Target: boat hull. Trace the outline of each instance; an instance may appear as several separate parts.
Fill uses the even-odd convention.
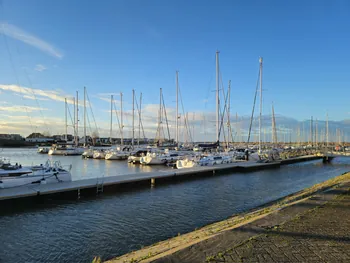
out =
[[[34,174],[26,174],[19,176],[1,176],[0,179],[0,188],[9,188],[23,186],[27,185],[40,184],[54,183],[71,181],[71,176],[70,172],[66,171],[58,172],[50,172],[46,173],[44,171]]]
[[[128,156],[127,154],[113,153],[108,153],[110,154],[106,154],[105,159],[108,160],[125,160],[129,157]]]
[[[198,166],[198,163],[192,160],[179,160],[177,161],[176,162],[176,168],[179,169],[183,169],[190,168]]]
[[[141,157],[140,162],[141,164],[148,165],[162,165],[166,163],[166,160],[164,159],[156,158],[158,157],[144,156],[146,157]]]

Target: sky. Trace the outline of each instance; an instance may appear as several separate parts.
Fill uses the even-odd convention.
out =
[[[116,104],[120,108],[120,91],[123,95],[125,130],[130,129],[131,122],[132,92],[134,88],[138,99],[142,91],[142,106],[143,122],[148,137],[155,136],[159,99],[159,89],[162,88],[170,125],[173,133],[175,114],[175,72],[179,70],[179,81],[184,111],[180,110],[181,115],[187,111],[195,129],[195,138],[202,139],[215,137],[214,122],[210,120],[215,117],[215,52],[219,50],[220,71],[225,91],[231,79],[231,116],[250,116],[253,102],[259,67],[259,56],[263,57],[263,115],[268,119],[273,105],[281,123],[292,130],[295,136],[297,127],[311,118],[325,120],[326,114],[344,130],[348,129],[350,86],[350,54],[348,50],[350,43],[350,1],[196,1],[159,1],[125,1],[121,0],[89,1],[2,0],[0,7],[0,93],[0,132],[20,133],[24,135],[49,130],[50,134],[64,133],[64,98],[68,98],[70,110],[73,114],[72,99],[77,90],[82,99],[84,85],[87,89],[100,136],[109,136],[110,111],[109,96],[114,93]],[[117,121],[114,116],[114,134],[118,133]],[[82,132],[82,112],[81,108],[79,128]],[[209,122],[204,126],[203,117]]]

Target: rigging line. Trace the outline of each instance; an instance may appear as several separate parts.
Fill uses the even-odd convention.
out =
[[[192,137],[190,133],[189,134],[188,123],[186,119],[186,115],[184,109],[183,101],[182,99],[182,95],[180,87],[179,88],[179,92],[181,104],[181,106],[183,113],[184,119],[184,123],[188,137],[189,137],[191,142],[193,143]]]
[[[90,119],[88,114],[86,114],[89,127],[91,138],[92,138],[93,131],[92,131]]]
[[[144,141],[146,139],[145,132],[144,131],[142,119],[140,119],[140,123],[141,129],[143,133]],[[139,116],[141,115],[141,110],[139,108],[137,100],[134,101],[136,101],[136,105]]]
[[[248,135],[247,144],[249,144],[250,140],[252,124],[253,124],[254,113],[256,101],[259,85],[260,72],[260,68],[259,71],[256,85],[256,89],[254,99],[252,112],[250,120],[250,123]]]
[[[23,66],[23,70],[27,79],[28,83],[30,87],[29,89],[33,95],[34,98],[39,109],[41,116],[42,117],[44,121],[44,125],[45,125],[48,132],[50,132],[50,130],[45,117],[42,111],[41,105],[40,104],[33,89],[32,81],[31,80],[28,73],[26,68],[24,67]],[[21,59],[22,55],[19,48],[18,49],[18,45],[16,45],[15,44],[17,53],[19,56],[20,63],[22,61]]]
[[[170,142],[171,137],[170,139],[170,132],[168,123],[167,114],[165,106],[164,97],[162,93],[162,95],[163,107],[166,121],[168,136]]]
[[[75,127],[73,119],[69,108],[67,104],[67,108],[70,119],[71,119],[72,126],[75,130]],[[68,127],[68,124],[67,125]]]
[[[100,135],[99,130],[95,119],[94,112],[93,114],[91,103],[89,97],[88,92],[86,92],[86,96],[88,101],[90,110],[92,115],[93,120],[95,124],[95,128],[99,136],[99,133]]]
[[[189,131],[188,115],[189,114],[184,114],[184,122],[187,135],[191,143],[192,142],[193,144],[193,141],[191,133]]]
[[[224,139],[225,143],[226,141],[226,136],[225,129],[223,127],[223,116],[222,118],[220,128],[220,130],[219,135],[221,131],[222,128]],[[221,114],[221,109],[219,111]]]
[[[228,111],[230,110],[228,109],[230,108],[226,107],[226,111],[225,110],[223,114],[225,114],[225,111],[226,113],[226,114],[228,121],[228,127],[230,131],[230,135],[228,135],[228,140],[230,136],[232,141],[233,141],[233,137],[231,124],[231,120],[228,119],[228,118],[230,115]],[[228,96],[228,89],[226,94],[225,91],[223,80],[222,78],[222,74],[220,71],[220,77],[222,89],[223,96],[225,101],[225,106],[227,105],[228,99],[227,100]]]
[[[120,124],[118,113],[116,106],[116,104],[114,98],[113,99],[113,106],[115,114],[117,119],[117,123],[119,128],[120,137],[121,137],[122,131],[121,122]]]
[[[227,105],[228,99],[228,92],[227,95],[225,94],[224,85],[222,79],[222,75],[220,71],[220,76],[222,88],[222,91],[225,103],[223,112],[222,113],[220,109],[221,121],[220,129],[221,131],[221,126],[223,125],[225,112],[226,112],[226,115],[228,118],[229,114]],[[228,119],[229,123],[229,127],[231,140],[233,141],[233,137],[232,132],[230,119],[229,121]],[[219,132],[219,137],[220,135],[220,130]],[[229,138],[229,133],[228,136]],[[226,140],[225,137],[224,139]]]
[[[11,52],[9,48],[9,47],[6,35],[4,33],[2,34],[4,39],[4,40],[7,51],[9,55],[10,61],[11,66],[14,73],[17,84],[23,94],[24,94],[24,91],[23,93],[22,88],[20,85],[19,80],[16,69],[15,68],[14,63]],[[28,109],[24,100],[23,96],[21,96],[21,98],[23,102],[25,107],[24,107],[28,117],[32,132],[33,132],[33,127],[31,118],[28,112]],[[4,32],[4,24],[2,24],[2,31]]]
[[[89,118],[89,113],[87,110],[86,115],[88,123],[88,129],[90,132],[90,137],[92,138],[93,131],[91,125],[90,116]]]
[[[221,119],[219,131],[219,137],[220,139],[221,129],[223,130],[224,137],[225,142],[226,141],[225,134],[225,129],[223,127],[224,114],[221,114],[221,109],[219,111],[220,116],[221,115]],[[225,111],[227,107],[227,101],[228,97],[227,95],[223,111]]]

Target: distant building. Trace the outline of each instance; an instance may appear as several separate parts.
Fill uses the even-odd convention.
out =
[[[53,138],[44,136],[43,134],[39,133],[33,133],[29,135],[25,140],[25,141],[29,142],[38,143],[42,143],[53,142],[54,140]]]
[[[86,136],[86,144],[91,144],[89,145],[93,144],[93,140],[92,137],[88,136]],[[85,142],[85,138],[83,135],[80,139],[79,137],[79,142],[80,144],[84,144]]]
[[[41,138],[26,138],[25,140],[28,142],[43,143],[54,142],[54,139],[52,138],[45,137]]]

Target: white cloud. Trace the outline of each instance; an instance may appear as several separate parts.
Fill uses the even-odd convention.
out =
[[[39,97],[40,96],[29,95],[25,95],[17,93],[13,94],[15,95],[23,98],[34,100],[38,100],[47,101],[50,99]]]
[[[35,68],[35,70],[41,72],[46,70],[48,68],[46,67],[45,66],[41,64],[37,64]]]
[[[1,24],[0,22],[1,30],[2,28],[1,33],[9,37],[16,39],[34,47],[50,55],[60,59],[63,57],[63,54],[55,47],[49,43],[23,30],[13,25],[6,23],[2,22]]]
[[[113,98],[114,102],[116,105],[120,105],[120,93],[97,93],[99,94],[92,96],[106,102],[111,103],[111,95],[113,95]],[[123,101],[124,106],[128,103],[124,101]]]
[[[15,105],[13,106],[0,106],[0,111],[11,112],[31,112],[43,110],[49,110],[45,108],[34,107],[30,106],[21,106]]]
[[[39,97],[42,100],[46,98],[49,99],[56,101],[63,102],[65,101],[65,98],[67,98],[67,103],[72,104],[74,103],[74,100],[69,96],[60,93],[60,92],[52,90],[44,91],[46,90],[37,89],[33,89],[26,87],[15,85],[1,85],[0,83],[0,90],[11,91],[15,93],[23,94],[23,95],[27,96],[26,98],[35,100],[35,96],[41,96],[41,98]]]
[[[23,98],[32,99],[30,100],[35,100],[36,99],[37,100],[48,101],[49,99],[44,98],[32,95],[24,95]]]

